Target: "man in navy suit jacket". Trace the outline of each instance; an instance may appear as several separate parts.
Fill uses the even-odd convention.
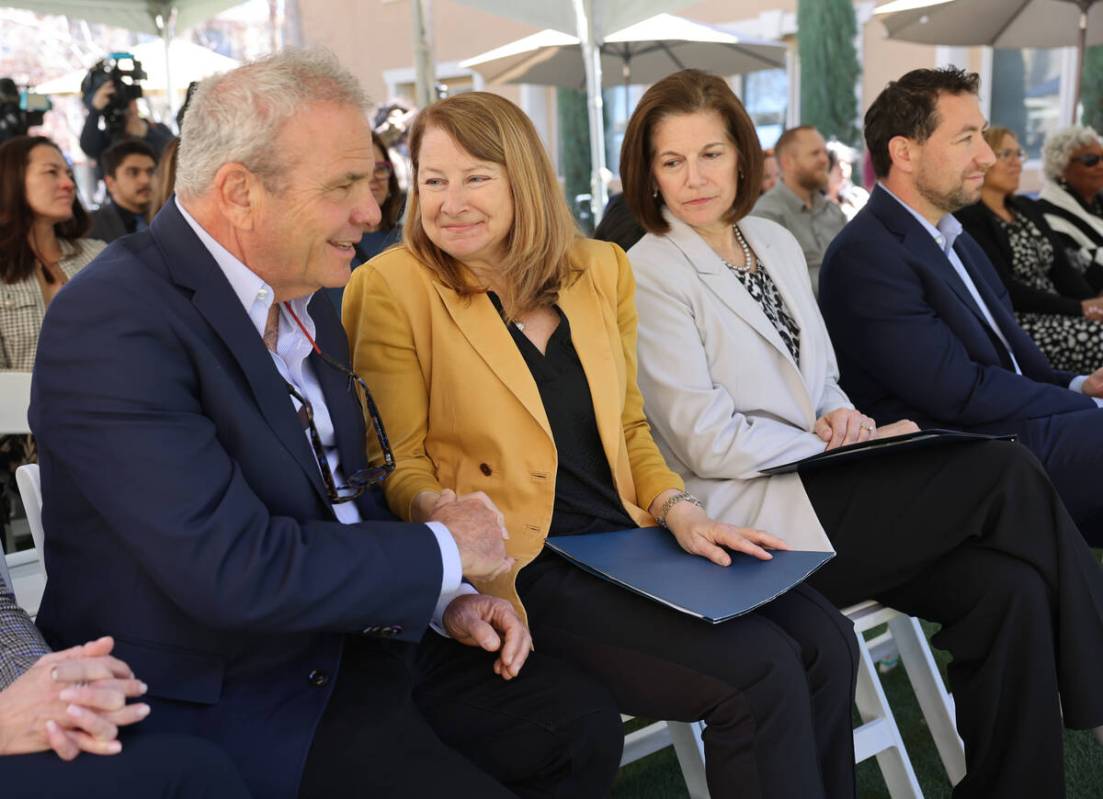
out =
[[[617,769],[623,733],[612,699],[590,679],[529,652],[532,639],[509,604],[461,585],[461,576],[490,577],[508,569],[500,517],[476,497],[443,496],[428,525],[396,523],[372,488],[363,493],[367,435],[342,329],[330,301],[317,289],[347,282],[353,245],[380,214],[369,189],[373,152],[362,90],[354,78],[325,54],[287,50],[203,83],[184,122],[176,194],[147,231],[119,240],[54,299],[41,335],[32,394],[31,421],[40,449],[49,578],[38,621],[49,639],[59,646],[111,634],[118,654],[147,682],[151,713],[143,730],[184,732],[212,739],[226,750],[257,797],[605,795]],[[432,619],[453,639],[425,630]]]
[[[948,70],[914,70],[888,86],[869,109],[864,122],[867,146],[880,181],[866,207],[846,227],[827,250],[820,278],[820,304],[839,358],[842,384],[854,402],[881,423],[907,417],[924,427],[948,427],[978,432],[1015,434],[1041,460],[1085,537],[1095,545],[1103,545],[1103,492],[1098,489],[1103,459],[1103,417],[1098,398],[1103,395],[1103,370],[1083,377],[1055,370],[1014,318],[1008,293],[982,249],[962,229],[952,213],[978,199],[984,173],[996,159],[980,133],[986,125],[978,103],[976,75]]]

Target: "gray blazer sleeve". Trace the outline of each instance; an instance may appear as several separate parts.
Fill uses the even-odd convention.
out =
[[[6,579],[7,574],[5,569],[0,575],[0,691],[5,689],[36,662],[42,656],[51,651],[30,618],[18,605]]]

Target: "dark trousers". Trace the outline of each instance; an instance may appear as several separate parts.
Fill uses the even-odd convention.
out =
[[[712,626],[597,579],[547,551],[520,573],[518,587],[527,608],[537,650],[573,662],[602,681],[615,696],[621,712],[653,719],[708,722],[704,737],[709,791],[717,799],[729,797],[851,797],[855,794],[851,715],[858,654],[852,625],[818,593],[802,585],[753,613]]]
[[[63,762],[52,751],[28,755],[0,756],[0,794],[7,799],[113,799],[120,796],[129,799],[246,799],[250,796],[241,778],[227,756],[209,741],[184,735],[166,734],[144,734],[139,731],[133,734],[123,733],[123,751],[112,757],[81,753],[74,761]]]
[[[1086,728],[1103,724],[1103,575],[1038,461],[1021,445],[1001,441],[950,446],[883,456],[801,475],[817,514],[836,547],[838,555],[810,581],[840,607],[871,597],[900,610],[942,624],[933,642],[953,655],[948,674],[955,701],[958,729],[965,743],[967,775],[954,791],[955,798],[1062,797],[1064,793],[1061,717],[1058,694],[1067,727]]]
[[[581,799],[606,796],[617,771],[623,743],[623,726],[610,696],[596,681],[542,653],[533,653],[516,679],[506,682],[491,672],[495,655],[457,643],[429,631],[419,645],[349,637],[335,689],[314,738],[300,789],[300,799],[359,799],[461,797],[495,799],[518,796]]]
[[[1100,476],[1103,471],[1103,409],[1089,409],[1031,420],[1023,424],[1019,432],[1019,440],[1033,452],[1045,467],[1050,478],[1084,537],[1091,546],[1103,547],[1103,493]]]

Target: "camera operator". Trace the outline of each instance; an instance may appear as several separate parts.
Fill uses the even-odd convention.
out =
[[[153,178],[157,163],[157,158],[152,148],[145,142],[139,139],[125,139],[108,148],[103,154],[101,161],[109,200],[99,209],[91,214],[92,222],[90,237],[108,242],[120,237],[147,228],[146,218],[153,195]]]
[[[94,90],[88,103],[89,113],[80,136],[80,146],[86,154],[97,161],[111,145],[125,138],[134,138],[145,141],[158,156],[175,134],[164,124],[145,119],[139,114],[136,96],[132,96],[126,104],[119,124],[107,124],[106,116],[113,104],[113,99],[119,90],[118,82],[107,78]],[[93,67],[93,74],[102,67],[98,66]]]
[[[9,77],[0,78],[0,144],[17,136],[26,135],[31,127],[43,124],[45,112],[53,106],[47,97],[26,92],[21,92],[15,82]]]

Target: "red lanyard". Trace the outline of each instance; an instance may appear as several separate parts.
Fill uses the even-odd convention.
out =
[[[310,334],[303,323],[296,314],[289,303],[285,301],[282,304],[298,326],[312,347],[315,353],[322,355],[321,351],[313,337]]]

